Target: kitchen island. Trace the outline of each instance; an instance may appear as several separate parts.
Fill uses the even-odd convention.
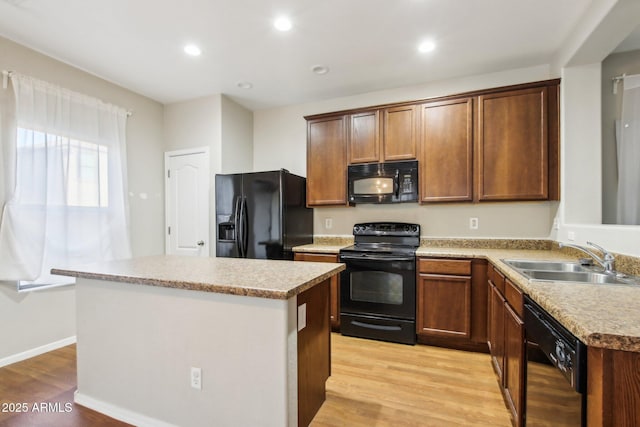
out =
[[[78,387],[75,397],[77,403],[134,425],[172,426],[230,425],[292,426],[308,424],[324,399],[324,385],[330,369],[330,353],[328,280],[344,268],[343,264],[220,258],[196,258],[169,256],[154,256],[91,265],[71,270],[53,269],[54,274],[76,277]]]

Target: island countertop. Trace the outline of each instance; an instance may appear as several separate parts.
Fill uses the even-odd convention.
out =
[[[343,270],[343,264],[273,260],[240,259],[236,258],[191,257],[163,255],[89,264],[71,269],[52,269],[53,274],[82,278],[139,284],[189,290],[220,293],[274,299],[288,299],[299,294]]]

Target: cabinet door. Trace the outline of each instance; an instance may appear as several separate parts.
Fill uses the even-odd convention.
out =
[[[373,162],[378,162],[380,158],[379,148],[380,144],[380,134],[379,111],[371,111],[350,115],[349,146],[349,164]]]
[[[338,330],[340,326],[340,274],[331,277],[330,282],[329,297],[330,295],[330,321],[332,329]],[[322,262],[327,262],[338,263],[338,255],[330,254],[309,253],[297,252],[294,255],[294,260],[297,261]]]
[[[469,201],[473,200],[473,98],[464,98],[456,100],[426,103],[421,106],[420,167],[420,186],[421,202]]]
[[[417,112],[417,108],[413,105],[407,106],[392,107],[383,109],[383,152],[382,161],[411,160],[417,158]]]
[[[417,296],[418,300],[417,313],[417,333],[426,336],[443,336],[463,338],[470,338],[471,334],[471,278],[467,276],[454,276],[423,274],[419,274]]]
[[[477,175],[479,200],[540,200],[548,198],[548,110],[547,106],[548,88],[544,87],[517,90],[478,96],[478,168]]]
[[[504,330],[505,336],[504,361],[504,382],[503,380],[506,401],[508,408],[514,421],[515,426],[521,426],[523,423],[524,391],[524,365],[525,361],[524,330],[524,325],[521,319],[508,303],[506,304],[504,313],[505,317]]]
[[[493,366],[499,379],[499,383],[503,385],[504,359],[504,320],[505,300],[497,288],[489,281],[488,338],[488,342]]]
[[[341,116],[317,119],[308,121],[307,150],[307,206],[330,205],[347,205],[346,152],[346,116]]]

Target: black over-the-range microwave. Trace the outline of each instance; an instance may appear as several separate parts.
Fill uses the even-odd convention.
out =
[[[348,166],[348,184],[349,202],[354,204],[363,203],[395,203],[418,202],[418,161],[400,161],[398,162],[374,163],[361,164]]]

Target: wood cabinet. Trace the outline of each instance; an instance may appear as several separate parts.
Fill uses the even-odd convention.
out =
[[[447,336],[470,338],[471,332],[471,260],[449,260],[421,259],[419,263],[420,272],[418,276],[417,297],[419,303],[417,309],[417,333],[422,335]]]
[[[486,349],[486,286],[483,285],[486,279],[486,262],[481,260],[459,259],[418,258],[417,290],[417,311],[416,330],[419,342],[452,347],[479,350]]]
[[[490,350],[491,360],[493,368],[497,375],[499,383],[503,384],[504,362],[504,336],[505,300],[502,294],[494,284],[490,282],[489,286],[488,311],[488,346]]]
[[[389,161],[412,160],[417,158],[417,146],[418,110],[415,105],[402,105],[404,106],[390,107],[382,109],[383,125],[383,153],[381,161]]]
[[[587,382],[587,425],[592,426],[606,427],[627,426],[640,426],[640,353],[592,347],[588,347],[587,354],[588,377]]]
[[[349,115],[350,124],[348,149],[349,159],[349,164],[376,162],[380,161],[380,112],[376,110]]]
[[[493,367],[498,377],[498,381],[513,422],[515,426],[521,426],[523,422],[525,375],[525,333],[523,319],[523,294],[518,288],[501,274],[493,265],[489,265],[488,270],[489,307],[488,312],[488,343]]]
[[[336,205],[347,205],[346,173],[347,167],[347,120],[345,115],[339,115],[309,120],[307,124],[307,206]]]
[[[347,205],[346,186],[346,166],[350,164],[419,159],[420,203],[447,202],[476,202],[542,200],[560,200],[559,120],[559,80],[548,80],[403,103],[369,107],[306,117],[308,124],[308,149],[307,168],[308,206]]]
[[[297,332],[297,365],[298,386],[297,390],[298,412],[298,426],[308,426],[325,400],[326,391],[325,384],[331,373],[331,358],[330,331],[328,317],[328,296],[329,290],[328,279],[296,296],[297,307],[306,303],[306,326]]]
[[[469,201],[473,200],[473,98],[462,98],[453,100],[425,103],[420,106],[421,113],[420,152],[419,164],[420,202],[440,202]]]
[[[360,112],[349,115],[348,159],[350,164],[407,160],[415,159],[417,155],[416,147],[418,118],[416,108],[413,104],[395,107],[383,108]]]
[[[331,276],[329,286],[329,294],[330,302],[329,306],[330,324],[332,329],[336,331],[340,329],[340,274]],[[314,253],[296,252],[294,255],[294,261],[325,262],[330,262],[335,263],[339,262],[337,254]]]
[[[478,130],[477,141],[478,163],[477,180],[479,200],[543,200],[549,197],[549,139],[548,122],[549,118],[548,99],[548,86],[543,86],[482,95],[478,96]]]
[[[525,352],[525,333],[524,324],[522,318],[522,309],[517,309],[517,301],[511,302],[507,293],[504,315],[504,379],[503,384],[505,400],[515,426],[523,425],[524,396],[525,378],[524,374],[526,353]],[[508,293],[510,289],[516,289],[514,285],[507,279],[505,288],[505,292]],[[519,303],[522,307],[522,294],[519,292]],[[515,291],[516,296],[519,291]]]

